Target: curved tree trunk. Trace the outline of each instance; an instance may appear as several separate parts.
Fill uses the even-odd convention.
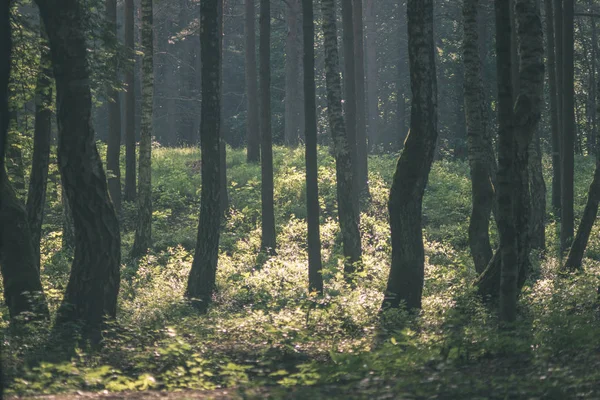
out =
[[[319,216],[320,212],[318,193],[318,166],[317,133],[316,87],[315,80],[314,19],[313,0],[302,0],[303,30],[303,46],[304,52],[303,62],[304,76],[305,142],[306,184],[307,214],[308,273],[309,277],[309,290],[323,293],[322,261],[321,257],[320,224]]]
[[[360,260],[362,255],[357,204],[354,188],[354,173],[352,148],[349,142],[349,138],[346,134],[346,128],[342,112],[341,81],[339,73],[339,63],[335,7],[334,0],[322,0],[323,28],[324,39],[327,104],[328,118],[332,136],[334,157],[336,162],[336,184],[340,229],[342,236],[345,265],[344,270],[347,276],[355,271],[356,265]]]
[[[58,159],[66,194],[72,211],[75,228],[75,253],[70,275],[63,302],[59,309],[55,329],[65,328],[68,323],[77,322],[83,326],[82,336],[98,342],[105,317],[112,318],[116,316],[117,297],[120,283],[120,235],[117,217],[108,193],[106,178],[96,146],[91,121],[91,96],[87,63],[86,37],[83,25],[83,11],[78,0],[39,0],[38,5],[49,36],[57,94],[59,137]]]
[[[479,273],[483,273],[493,255],[489,234],[489,224],[494,201],[495,159],[491,138],[487,130],[482,76],[479,46],[477,17],[479,0],[464,0],[463,4],[464,32],[463,48],[464,52],[463,58],[465,66],[464,89],[465,108],[467,131],[467,142],[472,185],[472,209],[469,227],[469,244],[474,262],[475,270]]]
[[[215,288],[221,213],[219,212],[220,206],[220,179],[221,157],[220,148],[221,98],[221,57],[219,31],[219,0],[202,0],[201,5],[200,19],[203,27],[201,31],[201,56],[203,61],[201,70],[202,86],[201,121],[200,135],[202,159],[202,182],[200,215],[198,229],[198,234],[194,259],[188,280],[186,295],[200,311],[205,312],[212,299],[212,294]]]
[[[356,166],[358,177],[357,176],[358,185],[357,189],[360,195],[367,198],[369,194],[368,177],[368,150],[366,124],[365,73],[364,44],[363,7],[362,0],[352,0],[354,39],[354,53],[355,71],[356,93],[356,130],[357,152],[357,162]]]
[[[50,53],[47,40],[47,36],[42,24],[41,30],[40,63],[40,69],[37,76],[35,106],[34,142],[31,173],[26,207],[29,226],[31,232],[33,248],[39,265],[41,232],[44,214],[49,165],[51,136],[52,104],[52,70]]]
[[[255,36],[255,4],[254,0],[246,0],[245,7],[245,65],[247,109],[247,119],[246,123],[247,135],[247,162],[260,162],[260,139],[259,116],[259,109],[257,81],[256,59]]]
[[[404,149],[399,158],[394,176],[388,204],[392,241],[392,264],[382,307],[398,307],[404,304],[409,310],[420,309],[424,279],[424,249],[422,231],[422,201],[434,155],[437,136],[437,88],[433,31],[433,0],[408,0],[407,6],[408,28],[408,42],[412,97],[410,132],[406,140]]]
[[[276,239],[274,209],[274,194],[271,116],[271,74],[270,59],[271,29],[270,20],[271,16],[270,5],[270,0],[260,0],[260,44],[259,48],[260,56],[260,70],[261,126],[261,171],[262,183],[261,187],[262,219],[262,230],[261,249],[270,252],[274,252],[276,248]]]
[[[130,60],[125,71],[125,84],[127,89],[125,93],[125,136],[126,160],[124,201],[135,201],[136,195],[136,145],[135,122],[135,68],[134,61],[135,57],[134,38],[134,13],[135,11],[134,0],[125,0],[124,15],[125,46]]]
[[[108,84],[106,90],[107,90],[108,110],[108,123],[107,158],[108,189],[117,214],[121,213],[121,184],[120,159],[121,137],[121,110],[119,94],[114,88],[114,84]],[[117,0],[106,0],[106,14],[109,34],[113,41],[117,43]],[[108,66],[111,71],[111,76],[118,82],[119,76],[118,61],[116,53],[113,53],[108,61]]]
[[[134,243],[131,253],[132,257],[139,257],[145,254],[152,245],[152,211],[151,168],[152,134],[154,84],[153,77],[153,0],[142,0],[142,47],[144,53],[142,63],[142,114],[139,156],[138,211],[138,217]]]

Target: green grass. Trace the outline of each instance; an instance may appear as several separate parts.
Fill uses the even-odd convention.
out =
[[[133,241],[135,205],[125,205],[122,218],[124,259],[118,318],[100,354],[87,354],[83,349],[70,363],[30,366],[23,360],[39,351],[46,330],[41,328],[23,338],[6,331],[4,369],[13,393],[26,394],[81,390],[210,389],[220,387],[267,387],[273,398],[363,398],[388,395],[400,398],[600,398],[600,315],[596,304],[600,250],[599,227],[594,229],[582,275],[557,279],[556,227],[553,221],[548,226],[548,252],[542,260],[535,258],[538,280],[528,282],[520,301],[520,316],[515,332],[498,331],[496,317],[479,302],[470,285],[475,276],[466,241],[471,199],[468,164],[463,161],[438,161],[433,165],[424,202],[426,277],[422,314],[416,319],[398,311],[378,315],[389,268],[391,248],[387,209],[388,192],[395,167],[396,156],[384,155],[370,158],[371,203],[362,211],[361,224],[365,271],[356,276],[357,288],[352,290],[342,277],[341,243],[337,221],[334,162],[327,148],[319,148],[319,179],[325,295],[320,298],[307,293],[306,218],[303,151],[277,147],[274,154],[276,218],[279,250],[272,259],[260,254],[260,166],[245,164],[245,151],[228,149],[228,169],[231,212],[223,225],[215,300],[207,315],[199,316],[182,299],[192,259],[198,220],[200,181],[197,148],[153,150],[154,249],[138,263],[126,258]],[[59,304],[67,280],[71,254],[60,251],[60,203],[51,190],[49,216],[44,238],[42,277],[53,313]],[[593,169],[593,160],[577,158],[576,215],[581,215]]]

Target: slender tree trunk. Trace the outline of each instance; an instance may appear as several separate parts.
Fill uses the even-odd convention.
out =
[[[142,63],[142,77],[143,81],[142,96],[142,117],[139,155],[138,216],[134,242],[131,253],[132,257],[139,257],[145,254],[152,245],[152,211],[151,168],[152,134],[154,84],[153,73],[153,0],[142,0],[142,45],[144,53]]]
[[[353,0],[345,0],[341,2],[342,4],[342,23],[343,33],[342,37],[344,66],[344,70],[343,74],[344,84],[343,92],[344,96],[344,116],[347,138],[351,153],[353,172],[353,184],[352,201],[354,201],[356,209],[359,210],[359,191],[360,187],[358,167],[357,130],[357,112],[356,89],[356,69],[355,58],[353,16],[352,4]]]
[[[489,161],[495,159],[491,138],[487,130],[481,64],[479,48],[477,15],[479,0],[464,0],[463,4],[464,32],[463,48],[464,52],[463,58],[465,66],[464,89],[465,108],[467,131],[467,142],[472,185],[472,209],[469,227],[469,244],[476,271],[480,274],[484,271],[493,255],[489,234],[489,224],[494,201],[495,163]]]
[[[201,31],[202,85],[201,124],[200,133],[202,160],[202,181],[200,214],[195,255],[188,281],[186,295],[200,311],[205,312],[212,299],[212,295],[215,288],[221,215],[219,211],[220,205],[220,170],[221,166],[220,137],[221,111],[221,57],[219,29],[219,0],[202,0],[201,5],[200,20],[203,27]]]
[[[437,136],[437,89],[433,29],[433,0],[407,0],[409,62],[412,93],[411,118],[410,131],[399,159],[393,181],[388,206],[390,217],[392,248],[392,263],[382,308],[391,307],[396,308],[404,304],[408,310],[420,309],[424,279],[424,249],[422,231],[422,201],[434,155]]]
[[[318,192],[318,164],[317,141],[317,120],[316,101],[314,33],[315,29],[314,19],[313,0],[302,0],[303,30],[304,107],[305,129],[305,153],[306,175],[307,223],[308,265],[309,290],[323,294],[322,261],[321,257],[320,224],[319,216],[320,212]]]
[[[35,114],[34,143],[30,181],[26,207],[29,226],[31,233],[33,247],[39,267],[41,233],[45,206],[48,175],[51,137],[52,111],[52,70],[50,54],[45,30],[42,25],[40,29],[41,39],[40,54],[40,69],[37,76],[35,104],[36,108]]]
[[[287,145],[296,147],[298,144],[300,133],[299,131],[301,114],[300,109],[302,107],[300,93],[299,79],[301,64],[301,59],[299,55],[299,42],[298,37],[299,27],[299,23],[298,19],[300,15],[299,4],[299,0],[289,0],[286,10],[287,27],[288,29],[286,41],[286,75],[285,82],[286,86],[285,105],[285,117],[284,138]]]
[[[545,4],[546,20],[547,56],[547,60],[549,91],[552,155],[552,195],[551,193],[552,208],[558,213],[560,209],[561,184],[560,161],[560,128],[558,112],[557,74],[555,37],[554,24],[554,14],[552,0],[544,0]]]
[[[107,163],[108,185],[109,192],[118,215],[121,210],[120,156],[121,136],[121,109],[119,95],[115,89],[113,84],[108,84],[106,89],[108,102],[108,128],[109,130],[107,144]],[[110,37],[117,43],[117,0],[106,0],[106,8],[108,28]],[[119,80],[119,72],[117,54],[112,54],[108,62],[111,73],[115,80]]]
[[[117,217],[108,193],[106,177],[95,143],[91,120],[92,103],[87,65],[86,35],[83,25],[84,13],[78,0],[47,0],[37,2],[49,36],[57,94],[59,137],[58,159],[67,197],[72,210],[75,227],[75,253],[70,275],[63,302],[58,312],[55,329],[66,328],[66,323],[79,322],[83,329],[82,336],[99,342],[104,318],[115,318],[120,278],[120,235]]]
[[[543,175],[542,152],[541,145],[540,132],[538,128],[529,148],[529,178],[531,210],[530,235],[531,241],[531,248],[541,250],[545,249],[546,193],[546,186]]]
[[[247,132],[247,162],[260,162],[260,139],[259,116],[259,109],[257,81],[256,59],[255,36],[255,11],[254,0],[246,0],[245,11],[245,45],[245,59],[247,114],[246,126]]]
[[[73,249],[75,246],[75,238],[73,216],[69,203],[65,189],[65,185],[64,180],[61,179],[61,203],[63,208],[62,217],[62,241],[61,245],[63,250],[68,249]]]
[[[567,259],[563,267],[564,271],[573,271],[581,269],[583,256],[588,243],[592,228],[596,219],[598,211],[598,207],[600,200],[600,161],[597,161],[593,179],[588,192],[588,198],[578,230],[569,252]]]
[[[345,265],[344,270],[347,276],[355,271],[356,266],[360,261],[362,255],[357,204],[354,200],[355,192],[353,186],[355,182],[353,176],[354,172],[352,151],[346,131],[345,122],[342,113],[341,80],[339,73],[339,61],[337,35],[335,5],[334,0],[322,0],[323,28],[325,56],[325,64],[327,99],[327,113],[332,136],[334,157],[336,161],[336,184],[340,229],[342,236]]]
[[[352,0],[354,39],[354,52],[356,91],[356,129],[357,151],[357,176],[359,194],[364,197],[369,195],[368,176],[368,146],[366,126],[367,121],[366,112],[365,83],[364,31],[363,20],[363,5],[362,0]]]
[[[562,88],[563,98],[561,114],[563,118],[562,123],[562,153],[561,162],[562,166],[561,193],[561,216],[560,247],[561,251],[566,251],[569,247],[573,238],[574,226],[574,160],[575,128],[574,77],[574,7],[573,0],[564,0],[562,16],[563,20],[562,44],[563,52],[563,71]]]
[[[134,61],[135,57],[134,36],[134,0],[125,0],[124,14],[125,24],[124,23],[125,39],[125,46],[130,60],[125,71],[125,84],[127,89],[125,93],[125,136],[126,158],[126,170],[124,200],[131,202],[136,200],[136,153],[135,108],[135,68]]]
[[[373,150],[378,138],[379,112],[378,101],[379,103],[378,88],[377,45],[377,30],[376,9],[375,0],[367,0],[365,9],[366,47],[365,45],[366,55],[366,87],[367,109],[367,135],[369,152]]]
[[[229,209],[229,202],[227,178],[227,168],[226,145],[224,128],[224,124],[220,123],[220,142],[219,146],[220,156],[220,213],[225,218]],[[221,60],[224,58],[224,47],[223,43],[224,37],[224,20],[226,0],[219,0],[219,46],[219,50],[221,53]],[[220,76],[223,80],[223,66],[221,62],[220,69]],[[224,111],[221,107],[221,115],[224,115]],[[221,82],[221,87],[223,86],[223,82]]]
[[[592,39],[591,50],[591,60],[590,85],[590,111],[591,127],[588,139],[588,144],[587,148],[589,154],[593,154],[597,156],[597,136],[598,131],[597,110],[597,96],[598,88],[596,76],[597,66],[597,53],[598,55],[597,40],[596,21],[595,17],[590,19]],[[589,5],[593,7],[593,1],[590,0]]]
[[[270,20],[271,16],[270,5],[270,0],[260,0],[260,69],[261,127],[261,165],[262,187],[261,191],[262,209],[262,230],[261,249],[270,252],[274,252],[276,248],[276,239],[274,209],[273,157],[272,153],[271,108],[270,98],[271,94],[271,74],[270,59],[271,29]]]

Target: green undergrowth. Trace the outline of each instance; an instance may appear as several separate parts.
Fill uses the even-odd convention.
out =
[[[125,204],[121,218],[123,233],[123,265],[118,318],[105,332],[102,352],[80,349],[71,360],[58,363],[40,362],[48,327],[31,327],[28,332],[10,330],[6,309],[2,309],[5,338],[3,368],[11,392],[20,395],[77,391],[167,390],[263,387],[274,398],[363,398],[380,395],[384,398],[530,398],[535,399],[600,398],[600,312],[597,300],[600,270],[600,231],[594,227],[583,273],[567,277],[557,277],[556,237],[557,227],[549,207],[546,254],[533,254],[534,273],[519,303],[519,319],[512,330],[500,330],[495,317],[479,300],[470,286],[476,276],[468,251],[467,232],[471,200],[468,162],[442,160],[434,162],[424,203],[426,279],[422,312],[417,317],[400,311],[378,313],[389,269],[391,249],[387,209],[388,192],[395,168],[396,154],[370,157],[370,199],[360,215],[365,270],[354,275],[354,289],[343,280],[341,241],[337,221],[334,161],[326,148],[319,148],[319,179],[324,290],[322,298],[307,292],[306,218],[303,149],[274,149],[275,195],[278,247],[276,256],[260,255],[260,165],[246,165],[244,151],[228,149],[228,180],[230,207],[227,220],[223,221],[216,295],[207,315],[199,315],[182,300],[196,240],[200,192],[199,150],[195,148],[166,149],[156,146],[153,155],[153,250],[139,261],[127,257],[133,241],[135,204]],[[52,313],[57,311],[68,277],[71,252],[61,249],[59,190],[51,183],[42,252],[42,278]],[[580,157],[577,161],[576,214],[581,215],[594,164],[590,159]],[[491,227],[492,239],[497,241],[496,231]]]

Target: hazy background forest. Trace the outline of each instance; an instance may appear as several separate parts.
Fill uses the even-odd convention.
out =
[[[600,399],[600,230],[595,224],[600,200],[598,33],[600,2],[591,0],[0,0],[0,243],[2,356],[0,386],[7,398],[85,398],[506,399]]]

